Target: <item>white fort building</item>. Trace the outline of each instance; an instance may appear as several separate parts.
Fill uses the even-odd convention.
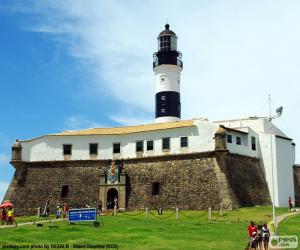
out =
[[[12,162],[17,171],[21,168],[31,169],[30,164],[37,163],[42,169],[45,163],[54,164],[61,162],[65,164],[82,162],[88,165],[94,162],[104,162],[112,159],[125,161],[124,166],[126,173],[130,173],[130,168],[126,169],[126,160],[131,161],[138,159],[141,165],[151,159],[164,159],[169,156],[193,155],[210,152],[227,151],[231,154],[258,160],[261,172],[269,192],[270,198],[274,198],[275,206],[286,207],[289,196],[295,199],[293,168],[295,162],[295,144],[291,138],[271,123],[268,118],[252,117],[240,119],[219,121],[211,121],[204,119],[181,120],[180,85],[180,76],[183,66],[181,59],[181,53],[177,51],[177,36],[166,24],[164,31],[158,35],[158,52],[154,53],[153,67],[155,75],[155,92],[156,100],[155,123],[136,126],[105,128],[92,128],[76,131],[65,131],[61,133],[45,135],[28,140],[19,140],[13,147],[13,155]],[[115,186],[119,196],[120,206],[126,208],[134,192],[127,191]],[[104,187],[106,180],[102,184],[100,179],[99,187],[95,192],[98,198],[106,202],[109,198],[108,187]],[[6,200],[17,195],[19,177],[16,175],[7,193]],[[67,184],[61,183],[57,191],[60,196],[60,188]],[[273,195],[272,179],[274,180],[274,196]],[[249,168],[242,174],[248,175]],[[125,192],[124,199],[120,196]],[[72,188],[68,186],[70,193]],[[157,181],[163,183],[162,179]],[[133,186],[130,190],[134,190]]]

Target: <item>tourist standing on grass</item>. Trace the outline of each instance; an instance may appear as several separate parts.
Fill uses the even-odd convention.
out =
[[[57,204],[56,211],[56,219],[61,218],[61,214],[62,210],[61,209],[59,201]]]
[[[292,201],[290,196],[288,200],[289,211],[293,210],[292,209]]]
[[[67,203],[64,203],[63,212],[63,217],[65,220],[68,216],[69,207]]]
[[[263,235],[261,236],[263,236],[263,240],[264,250],[268,250],[269,249],[268,247],[269,243],[270,233],[269,229],[266,223],[265,223],[262,228]]]
[[[6,208],[3,208],[1,214],[1,223],[2,225],[7,222],[7,213],[5,209]]]
[[[98,205],[98,210],[99,216],[102,212],[102,200],[99,200]]]
[[[259,249],[262,250],[263,248],[263,243],[262,245],[263,241],[263,236],[262,225],[258,225],[257,230],[257,240]]]
[[[249,226],[248,227],[249,244],[249,249],[253,249],[256,250],[257,246],[257,227],[256,227],[254,222],[252,221],[251,221]]]

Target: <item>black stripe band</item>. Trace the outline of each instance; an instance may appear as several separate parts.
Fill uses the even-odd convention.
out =
[[[164,91],[156,94],[156,113],[155,117],[158,118],[158,117],[171,116],[180,118],[181,116],[181,110],[180,95],[178,92],[170,91]]]

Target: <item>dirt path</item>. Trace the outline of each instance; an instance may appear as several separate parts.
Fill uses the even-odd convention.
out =
[[[14,225],[4,225],[0,226],[0,229],[6,228],[10,228],[14,227],[19,226],[34,225],[40,223],[38,224],[42,223],[40,224],[46,223],[60,221],[64,220],[62,219],[55,219],[51,220],[47,220],[39,221],[31,222],[17,223],[17,225],[13,224]]]

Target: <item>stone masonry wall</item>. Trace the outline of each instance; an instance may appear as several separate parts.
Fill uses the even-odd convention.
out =
[[[210,206],[214,207],[220,204],[218,185],[216,181],[216,175],[214,171],[214,167],[213,154],[202,157],[196,156],[163,158],[150,160],[145,162],[128,162],[126,165],[126,172],[128,176],[127,191],[127,197],[128,201],[127,206],[128,210],[140,209],[144,207],[155,208],[161,207],[165,209],[173,209],[177,207],[184,209],[206,209]],[[160,190],[159,195],[152,195],[152,183],[160,182]]]
[[[271,203],[270,195],[268,189],[258,158],[254,158],[235,154],[221,153],[216,155],[221,170],[224,171],[231,189],[235,195],[239,203],[239,206],[268,205],[272,204]]]
[[[54,211],[57,202],[67,202],[73,207],[87,204],[92,205],[96,205],[98,201],[99,183],[100,178],[99,163],[91,161],[61,162],[51,162],[23,163],[21,167],[17,168],[13,182],[15,182],[14,190],[10,195],[10,197],[5,197],[5,199],[9,198],[16,208],[16,214],[33,214],[37,212],[37,207],[43,208],[47,199],[50,199],[50,210]],[[61,191],[62,185],[69,185],[68,198],[61,198]]]
[[[235,207],[253,205],[270,204],[270,199],[266,183],[264,179],[258,159],[231,154],[226,150],[222,151],[141,158],[124,160],[124,167],[122,171],[126,171],[126,210],[140,210],[146,206],[153,208],[173,209],[177,206],[181,209],[207,209],[210,205],[213,209],[219,207],[221,201],[226,206],[230,203]],[[88,204],[93,207],[99,201],[100,175],[108,161],[90,160],[88,161],[66,161],[44,162],[24,162],[14,163],[16,173],[7,192],[5,198],[15,204],[17,214],[35,214],[37,207],[44,207],[46,199],[50,199],[51,208],[54,212],[56,201],[67,202],[73,207]],[[69,185],[68,198],[61,198],[61,185]],[[160,183],[160,191],[158,195],[152,195],[152,185],[155,181]]]

